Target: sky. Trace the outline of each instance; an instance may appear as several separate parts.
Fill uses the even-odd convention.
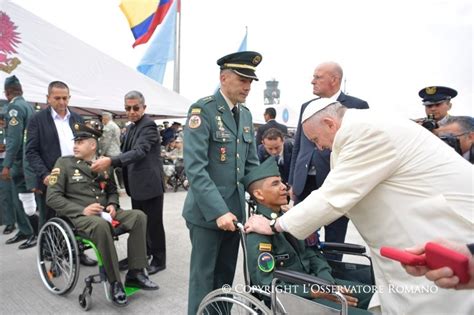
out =
[[[453,101],[452,115],[473,115],[473,56],[472,3],[466,0],[420,0],[416,1],[336,0],[331,1],[311,0],[202,0],[198,1],[182,0],[181,49],[181,94],[192,101],[213,93],[218,83],[219,70],[215,60],[237,50],[248,26],[248,49],[260,52],[264,59],[257,69],[260,81],[254,82],[246,105],[262,104],[265,82],[274,78],[280,82],[281,103],[298,111],[301,104],[313,98],[311,80],[315,66],[324,61],[336,61],[344,68],[345,92],[368,101],[370,107],[386,111],[387,115],[398,113],[410,118],[418,118],[426,115],[417,92],[426,86],[441,85],[452,87],[460,93]],[[136,67],[147,47],[143,45],[132,49],[133,38],[127,22],[119,7],[120,0],[90,0],[72,1],[50,0],[13,0],[18,4],[132,68]],[[169,63],[164,85],[172,90],[173,63]]]

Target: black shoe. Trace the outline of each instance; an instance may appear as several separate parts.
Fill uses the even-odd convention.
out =
[[[128,260],[129,259],[125,258],[123,259],[118,262],[120,272],[121,271],[123,271],[128,270],[129,266],[128,268]]]
[[[147,271],[149,275],[152,275],[157,273],[167,268],[166,267],[165,265],[158,266],[154,265],[149,265],[151,266],[147,267]]]
[[[127,305],[128,303],[127,297],[125,291],[121,282],[115,281],[110,284],[110,291],[112,299],[112,302],[116,305],[122,307]]]
[[[140,288],[144,290],[158,290],[159,286],[149,279],[147,275],[142,271],[136,270],[131,270],[127,273],[126,277],[125,286],[130,287],[136,287]]]
[[[15,229],[15,227],[16,229],[15,224],[9,224],[11,225],[6,225],[5,230],[4,228],[3,234],[7,235],[12,233]]]
[[[88,256],[83,253],[79,255],[80,261],[80,263],[85,266],[89,266],[90,267],[95,266],[97,265],[97,261],[93,259],[88,257]]]
[[[23,243],[19,245],[19,249],[25,249],[30,248],[36,246],[37,242],[37,238],[36,235],[32,234],[34,235],[30,235],[27,240]]]
[[[15,236],[11,238],[6,241],[6,244],[11,244],[19,242],[23,240],[26,240],[29,236],[26,235],[20,232],[18,232]]]
[[[156,274],[156,273],[165,269],[166,269],[166,265],[165,260],[164,258],[159,258],[155,256],[153,256],[153,258],[151,262],[149,267],[147,267],[148,274],[151,275]]]

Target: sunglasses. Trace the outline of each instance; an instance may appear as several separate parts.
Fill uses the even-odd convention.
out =
[[[140,110],[140,106],[139,105],[135,105],[133,106],[125,106],[125,111],[127,111],[128,112],[134,110],[132,111],[138,112]]]

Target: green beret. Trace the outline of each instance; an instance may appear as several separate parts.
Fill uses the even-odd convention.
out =
[[[76,123],[74,126],[74,140],[84,139],[93,138],[97,140],[97,139],[101,137],[102,133],[101,131],[93,128],[91,128],[83,124]]]
[[[253,168],[245,177],[243,177],[241,181],[245,188],[247,190],[250,185],[255,181],[270,177],[276,176],[280,177],[279,169],[275,159],[276,158],[270,157],[257,167]]]
[[[227,55],[219,59],[217,63],[220,67],[221,70],[226,69],[230,69],[234,71],[237,75],[259,81],[255,73],[256,68],[262,60],[262,55],[256,52],[250,51],[244,51],[242,52],[238,52]]]
[[[13,76],[7,77],[5,80],[4,85],[4,89],[15,87],[21,87],[20,81],[18,79],[14,74]]]

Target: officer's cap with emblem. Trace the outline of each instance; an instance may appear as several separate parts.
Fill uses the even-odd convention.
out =
[[[245,51],[241,52],[238,52],[227,55],[217,60],[217,64],[219,65],[221,70],[226,69],[230,69],[240,76],[258,81],[258,79],[255,73],[256,68],[262,60],[262,55],[256,52],[250,51]]]
[[[303,123],[312,116],[323,109],[332,104],[337,103],[337,101],[327,98],[320,98],[311,102],[306,108],[303,113],[301,122]]]
[[[101,137],[102,133],[101,131],[87,126],[83,124],[76,123],[74,126],[74,136],[73,140],[86,139],[93,138],[97,140]]]
[[[438,104],[444,101],[448,101],[456,96],[457,96],[457,91],[453,89],[448,87],[438,86],[430,86],[423,89],[419,91],[419,95],[422,99],[422,104],[426,106],[431,105]]]
[[[277,176],[279,177],[280,175],[279,169],[275,159],[271,157],[266,159],[263,163],[258,166],[254,168],[244,177],[243,177],[241,181],[247,191],[248,188],[253,182],[270,177]]]
[[[14,75],[13,76],[7,77],[5,80],[4,85],[4,89],[21,87],[21,84],[18,78]]]

